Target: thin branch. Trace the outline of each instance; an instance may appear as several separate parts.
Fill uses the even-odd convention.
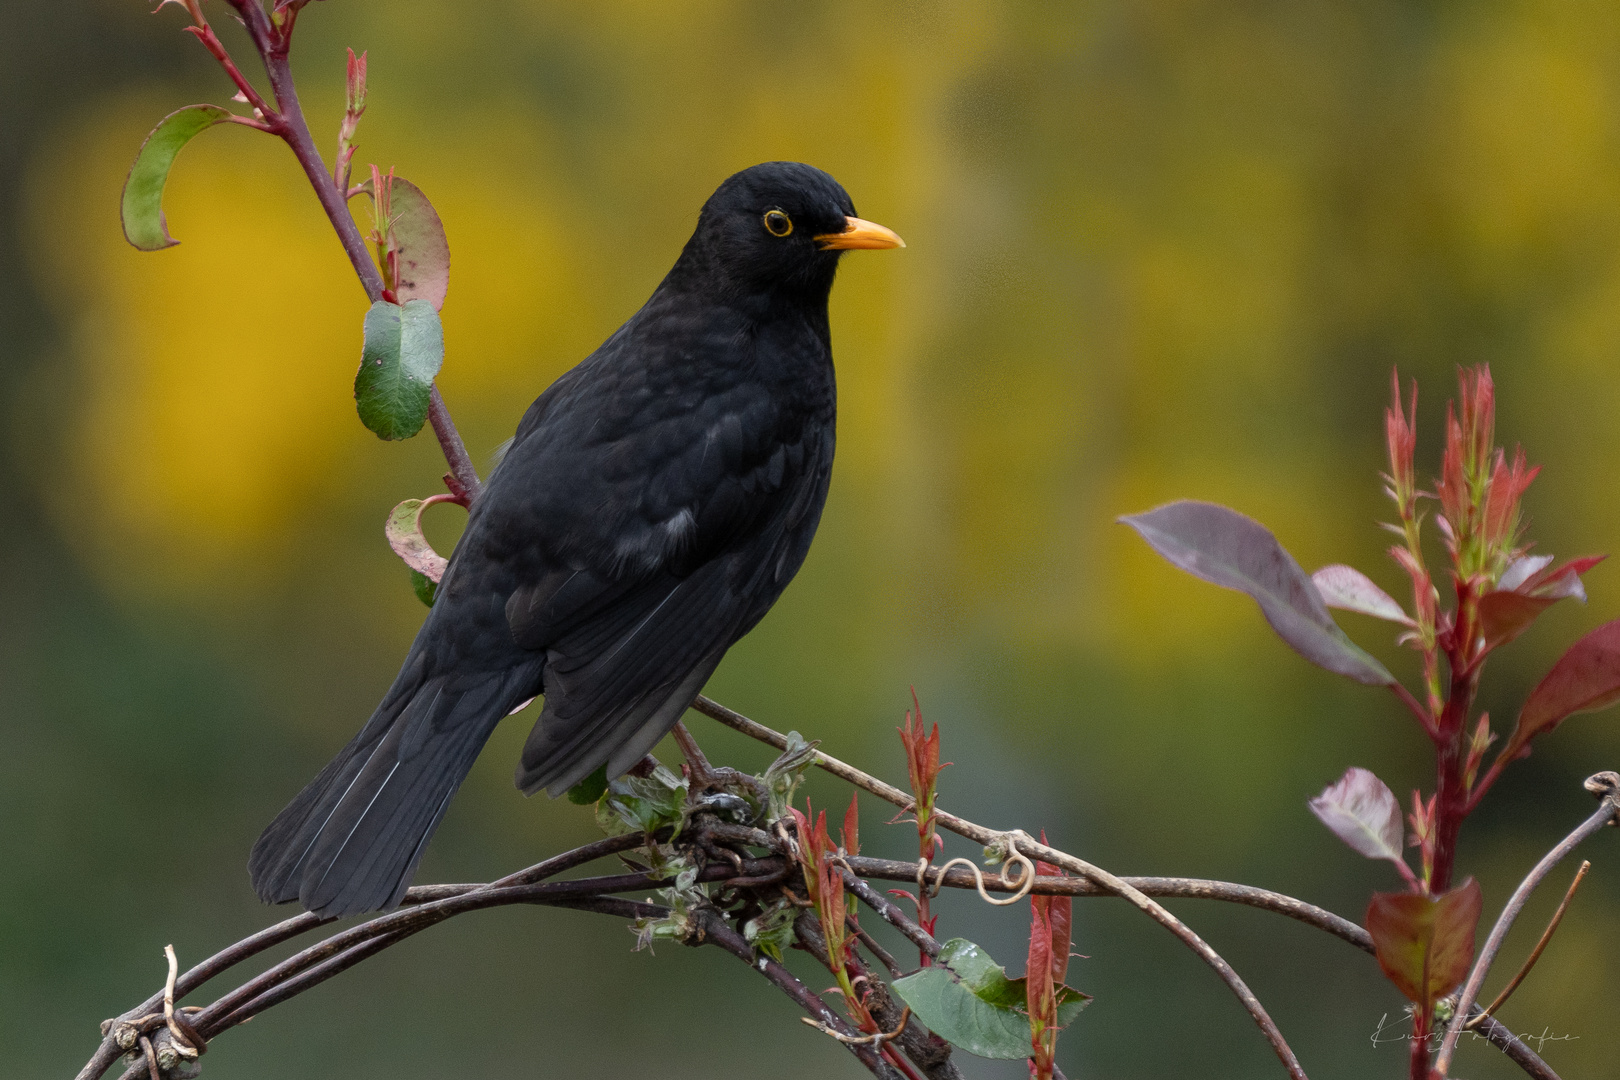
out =
[[[1305,1072],[1263,1005],[1226,961],[1185,924],[1140,891],[1110,873],[1076,857],[1022,836],[1011,840],[1024,855],[1048,862],[1090,879],[1132,903],[1169,930],[1211,966],[1248,1011],[1293,1080],[1306,1080]],[[815,759],[818,766],[903,809],[911,804],[910,795],[818,750]],[[692,707],[701,713],[780,749],[786,749],[786,737],[700,695]],[[998,832],[937,809],[934,814],[939,825],[982,844],[1007,843],[1009,834]]]
[[[1503,909],[1476,961],[1459,997],[1456,1013],[1448,1029],[1434,1065],[1434,1076],[1446,1077],[1458,1039],[1469,1016],[1485,977],[1507,933],[1534,889],[1557,864],[1582,841],[1606,826],[1620,822],[1620,772],[1602,772],[1588,778],[1583,786],[1602,800],[1599,809],[1542,858],[1518,886]]]
[[[384,282],[347,207],[347,196],[327,169],[307,126],[289,64],[290,25],[278,31],[257,0],[226,0],[240,16],[267,72],[279,111],[266,112],[265,121],[273,133],[285,140],[303,169],[371,303],[382,298]],[[471,459],[435,383],[429,397],[429,419],[451,471],[450,489],[469,507],[481,491],[481,483]],[[251,100],[258,98],[221,48],[209,47]],[[209,46],[202,33],[197,34]]]
[[[1538,941],[1516,974],[1489,1005],[1477,1016],[1469,1020],[1465,1026],[1470,1029],[1476,1027],[1488,1017],[1493,1016],[1522,982],[1539,959],[1559,925],[1575,893],[1590,869],[1592,863],[1584,860]]]
[[[873,889],[859,876],[847,869],[843,871],[845,887],[888,923],[893,926],[930,958],[937,957],[940,947],[932,935],[885,896]],[[960,876],[968,880],[961,885],[947,879],[943,884],[959,887],[972,887],[971,876],[964,872]],[[868,861],[857,857],[845,857],[845,862],[853,867],[857,863]],[[910,864],[896,863],[896,867]],[[881,876],[874,873],[866,876]]]
[[[696,914],[699,927],[696,939],[702,943],[716,945],[735,956],[763,975],[802,1007],[809,1016],[843,1035],[854,1037],[860,1035],[821,998],[807,987],[782,965],[769,957],[757,955],[752,945],[727,923],[719,912],[709,908],[701,908]],[[899,1074],[870,1047],[838,1040],[875,1075],[890,1080],[902,1080]]]

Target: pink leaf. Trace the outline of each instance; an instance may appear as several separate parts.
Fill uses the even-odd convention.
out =
[[[1402,862],[1403,819],[1399,802],[1388,787],[1369,770],[1352,766],[1334,783],[1308,804],[1313,813],[1345,843],[1368,858]]]
[[[1354,644],[1333,621],[1316,586],[1264,525],[1220,505],[1186,500],[1118,520],[1135,528],[1161,556],[1185,571],[1216,584],[1247,593],[1258,602],[1267,621],[1283,640],[1307,659],[1331,671],[1370,685],[1392,685],[1396,680],[1379,661]]]
[[[1320,569],[1312,575],[1312,579],[1327,606],[1360,613],[1410,626],[1416,625],[1398,603],[1360,571],[1342,564],[1333,564]]]

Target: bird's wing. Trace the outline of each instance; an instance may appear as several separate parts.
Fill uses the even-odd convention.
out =
[[[801,442],[768,450],[749,463],[733,462],[717,471],[697,498],[665,519],[677,524],[621,529],[613,545],[601,544],[595,565],[548,569],[512,593],[505,609],[515,638],[522,647],[546,651],[545,708],[526,746],[517,783],[525,790],[564,791],[604,764],[616,776],[639,760],[677,720],[730,646],[760,619],[802,563],[824,499],[831,456],[831,433],[807,432]]]

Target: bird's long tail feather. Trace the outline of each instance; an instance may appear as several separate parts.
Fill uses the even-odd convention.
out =
[[[273,904],[298,899],[309,912],[339,916],[392,907],[402,898],[425,848],[453,796],[500,719],[535,692],[540,672],[525,667],[473,677],[452,675],[426,679],[413,689],[395,688],[365,727],[273,821],[254,845],[248,865],[253,884],[261,899]]]

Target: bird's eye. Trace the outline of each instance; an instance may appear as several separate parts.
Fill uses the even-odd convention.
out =
[[[793,224],[788,214],[778,209],[773,209],[766,212],[763,217],[764,227],[773,235],[779,237],[786,237],[793,231]]]

